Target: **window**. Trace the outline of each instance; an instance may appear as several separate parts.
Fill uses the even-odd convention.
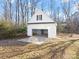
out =
[[[42,15],[37,15],[37,20],[42,20]]]

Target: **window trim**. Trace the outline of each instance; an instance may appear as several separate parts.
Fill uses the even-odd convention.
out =
[[[36,18],[37,16],[36,20],[42,20],[42,15],[37,15]]]

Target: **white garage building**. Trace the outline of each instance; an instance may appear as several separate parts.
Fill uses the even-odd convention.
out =
[[[56,31],[57,23],[56,23],[47,15],[42,11],[37,9],[36,9],[35,13],[32,17],[31,20],[28,21],[27,28],[27,34],[28,36],[32,36],[36,34],[36,35],[40,35],[43,36],[44,35],[48,37],[49,38],[55,38],[56,36]]]

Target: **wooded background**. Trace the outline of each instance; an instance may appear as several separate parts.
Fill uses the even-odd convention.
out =
[[[19,29],[20,31],[18,32],[24,31],[22,32],[26,32],[27,25],[27,21],[30,20],[30,19],[33,15],[35,13],[35,9],[40,7],[38,6],[37,6],[40,2],[41,4],[40,3],[41,8],[40,9],[45,12],[46,9],[44,5],[45,4],[45,0],[44,1],[40,0],[15,0],[13,4],[12,1],[13,0],[4,0],[6,1],[3,0],[2,6],[3,12],[0,17],[1,21],[0,22],[0,29],[1,29],[5,28],[5,26],[7,30],[7,28],[15,29],[21,28],[21,30]],[[57,22],[58,25],[57,28],[58,33],[62,32],[67,33],[79,33],[79,3],[77,1],[71,0],[66,0],[68,1],[64,0],[60,0],[64,3],[61,3],[61,7],[63,15],[62,13],[62,17],[60,17],[60,13],[61,9],[60,11],[60,6],[56,7],[58,8],[54,10],[54,6],[56,6],[56,4],[52,2],[54,2],[54,0],[49,0],[48,7],[48,11],[50,12],[49,17],[50,17],[56,22]],[[77,10],[78,11],[72,14],[71,11],[71,6],[73,3]],[[6,25],[7,26],[1,24],[8,24]],[[1,33],[1,30],[0,31]]]

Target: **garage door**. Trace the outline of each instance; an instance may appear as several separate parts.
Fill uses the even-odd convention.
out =
[[[48,30],[46,29],[32,29],[32,35],[35,36],[44,36],[48,37]]]

